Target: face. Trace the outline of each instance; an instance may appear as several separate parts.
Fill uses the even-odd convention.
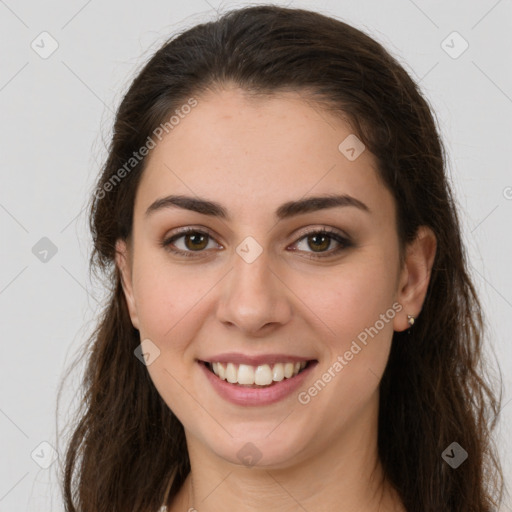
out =
[[[400,268],[394,200],[376,173],[376,161],[367,149],[360,152],[353,139],[338,146],[353,133],[348,125],[304,100],[298,93],[285,93],[262,99],[249,99],[242,90],[229,89],[200,98],[196,107],[152,150],[136,194],[131,244],[119,241],[117,262],[122,271],[126,298],[133,324],[138,329],[149,356],[147,369],[160,395],[184,425],[189,447],[240,465],[247,455],[265,467],[284,467],[335,447],[353,431],[365,432],[374,427],[378,406],[378,384],[387,362],[393,331],[407,328],[406,314],[417,314],[422,299],[410,291],[410,279],[420,273]],[[168,196],[186,196],[191,200],[178,202]],[[340,196],[337,201],[307,199]]]

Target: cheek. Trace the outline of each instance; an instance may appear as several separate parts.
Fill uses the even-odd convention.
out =
[[[396,275],[391,271],[388,263],[387,254],[382,256],[369,258],[358,257],[349,263],[322,275],[318,274],[314,280],[308,277],[300,277],[302,293],[305,302],[324,324],[336,341],[336,349],[342,349],[347,341],[354,339],[362,332],[374,325],[385,314],[383,327],[380,321],[378,325],[379,330],[392,331],[391,323],[388,317],[394,317],[395,312],[392,307],[396,291],[395,287]]]
[[[393,334],[393,320],[401,306],[394,302],[396,276],[390,269],[388,262],[392,256],[386,253],[379,257],[361,258],[341,268],[335,273],[317,280],[312,292],[307,295],[306,303],[321,321],[325,332],[323,339],[326,351],[321,370],[321,381],[316,388],[326,390],[324,404],[336,405],[342,408],[347,407],[346,413],[355,410],[375,392],[387,362]]]
[[[134,291],[139,322],[141,339],[149,339],[158,347],[159,355],[147,368],[151,379],[161,397],[182,422],[189,423],[195,414],[200,414],[201,410],[195,411],[195,403],[184,390],[194,389],[191,377],[194,363],[189,354],[189,349],[193,348],[192,341],[198,337],[204,315],[201,306],[206,303],[202,299],[216,280],[209,286],[206,281],[210,280],[207,273],[201,273],[189,266],[171,265],[167,262],[158,260],[154,253],[145,258],[141,254],[134,268]]]
[[[207,272],[199,272],[191,266],[172,265],[153,256],[148,258],[140,257],[134,269],[134,292],[141,333],[145,337],[154,338],[163,342],[170,339],[177,340],[176,333],[190,322],[190,318],[194,316],[202,298],[215,282],[214,280],[210,286]]]

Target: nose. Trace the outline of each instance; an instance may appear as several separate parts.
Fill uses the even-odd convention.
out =
[[[233,268],[223,281],[223,286],[217,309],[217,317],[224,325],[236,327],[245,334],[253,336],[267,335],[271,329],[277,329],[282,325],[288,323],[292,315],[292,309],[290,300],[292,293],[285,283],[283,276],[269,265],[268,251],[264,250],[254,261],[246,260],[237,253],[233,254]]]

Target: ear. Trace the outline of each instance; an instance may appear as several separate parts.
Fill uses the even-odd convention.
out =
[[[136,305],[133,292],[132,279],[132,271],[131,258],[126,241],[119,238],[116,242],[116,246],[115,263],[119,270],[121,277],[121,281],[125,298],[132,323],[135,328],[139,330],[139,323]]]
[[[407,245],[405,259],[400,275],[397,293],[397,300],[404,308],[394,317],[394,331],[403,331],[410,328],[407,315],[411,315],[415,318],[419,317],[427,291],[430,280],[432,267],[435,257],[437,245],[437,240],[432,230],[425,226],[420,226],[415,239],[411,243]]]

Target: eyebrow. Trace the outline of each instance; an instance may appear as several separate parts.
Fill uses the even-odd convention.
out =
[[[298,215],[336,207],[354,207],[366,212],[370,212],[368,206],[361,201],[349,195],[344,194],[342,195],[326,195],[310,197],[294,201],[290,201],[283,204],[275,211],[275,216],[280,220],[286,219]],[[216,202],[196,197],[180,195],[171,195],[155,200],[147,209],[145,213],[146,217],[155,212],[175,207],[192,211],[205,215],[216,217],[229,221],[231,220],[229,213],[223,206]]]

